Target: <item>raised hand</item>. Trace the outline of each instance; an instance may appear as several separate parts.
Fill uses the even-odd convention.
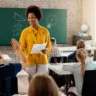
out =
[[[12,38],[11,41],[12,46],[15,51],[19,51],[20,49],[20,45],[18,41],[16,39]]]

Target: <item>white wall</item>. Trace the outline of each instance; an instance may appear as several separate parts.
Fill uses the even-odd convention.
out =
[[[88,28],[88,33],[91,35],[93,40],[95,40],[96,38],[96,24],[95,26],[96,20],[96,9],[95,4],[96,6],[96,0],[82,0],[82,25],[84,23],[88,25],[89,29]]]
[[[94,12],[95,16],[94,14],[95,21],[94,28],[94,39],[96,43],[96,0],[94,0]]]

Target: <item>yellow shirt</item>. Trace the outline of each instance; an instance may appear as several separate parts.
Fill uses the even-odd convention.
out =
[[[30,26],[24,29],[22,33],[21,34],[20,39],[20,43],[21,49],[25,52],[28,62],[28,66],[33,66],[37,64],[48,64],[48,61],[47,56],[50,52],[51,46],[50,39],[50,35],[47,29],[39,25],[38,30],[39,31],[35,30],[32,26]],[[45,54],[38,54],[40,53],[36,54],[30,54],[32,48],[34,44],[42,44],[43,43],[47,43],[46,48],[48,48],[48,52]]]

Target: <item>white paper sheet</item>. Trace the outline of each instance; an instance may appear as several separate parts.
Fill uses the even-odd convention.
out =
[[[34,45],[30,53],[31,54],[41,53],[42,54],[41,50],[45,49],[46,45],[46,43],[42,43],[44,44],[34,44]]]
[[[27,96],[29,95],[25,95],[16,94],[14,95],[11,96]]]
[[[7,55],[2,55],[3,59],[3,60],[10,61],[11,61],[11,58]]]

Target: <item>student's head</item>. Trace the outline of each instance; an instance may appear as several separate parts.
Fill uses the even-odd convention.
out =
[[[28,96],[58,96],[58,88],[55,82],[50,76],[42,74],[35,74],[37,75],[33,76],[31,81],[30,82]]]
[[[38,6],[32,5],[34,6],[28,6],[30,7],[26,8],[26,16],[28,19],[28,21],[30,25],[34,25],[38,24],[38,21],[40,21],[42,17],[42,11]]]
[[[81,40],[78,40],[76,44],[77,48],[77,49],[84,48],[85,48],[85,45],[84,40],[80,39]]]
[[[50,40],[51,41],[51,45],[54,46],[56,45],[56,39],[52,37]]]
[[[87,51],[83,48],[79,49],[78,49],[76,53],[76,57],[79,62],[81,63],[81,68],[82,76],[84,76],[84,74],[86,67],[86,63],[87,55]]]

